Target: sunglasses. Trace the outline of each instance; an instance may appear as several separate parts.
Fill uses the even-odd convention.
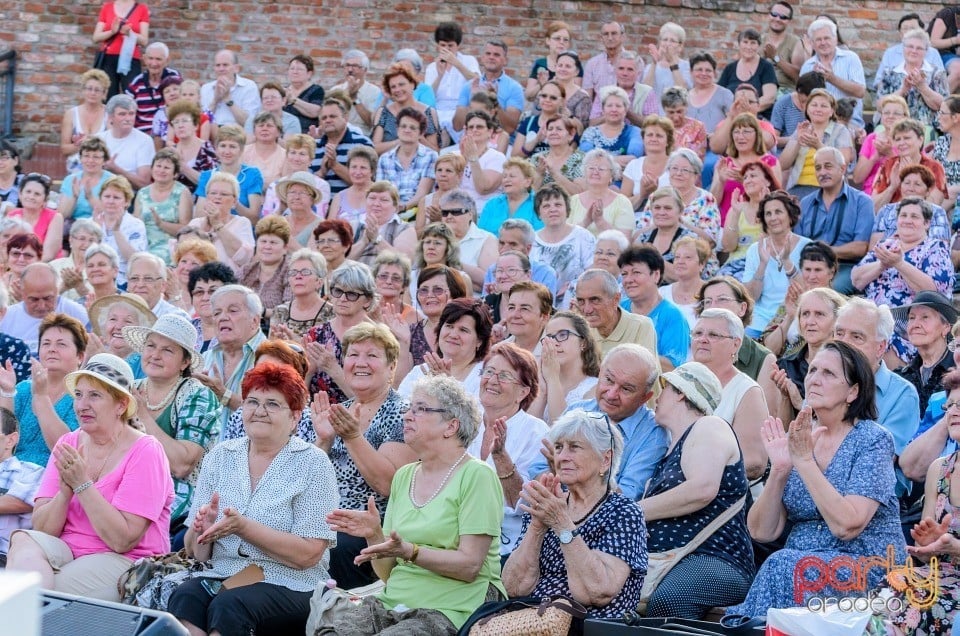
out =
[[[769,13],[770,17],[771,17],[786,21],[788,21],[792,18],[788,15],[779,13],[774,11],[770,11]]]
[[[448,216],[461,216],[470,213],[470,210],[465,208],[450,208],[446,209],[441,209],[441,216],[445,217]]]

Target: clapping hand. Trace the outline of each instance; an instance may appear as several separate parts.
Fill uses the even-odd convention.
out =
[[[790,425],[787,437],[789,454],[792,462],[795,465],[801,462],[814,461],[813,452],[816,441],[823,429],[814,430],[812,422],[813,413],[811,408],[807,406],[800,410],[797,416]]]
[[[269,334],[271,339],[291,341],[297,341],[297,336],[287,325],[280,323],[275,323],[270,326]]]
[[[14,392],[17,381],[15,370],[14,370],[11,359],[8,358],[2,367],[0,367],[0,390],[8,394]]]
[[[491,450],[491,454],[503,454],[505,451],[505,443],[507,435],[507,426],[506,424],[507,418],[503,417],[495,419],[492,425],[493,435]]]
[[[396,338],[401,346],[401,350],[409,349],[409,345],[411,338],[411,333],[409,325],[402,318],[400,314],[392,304],[383,304],[381,312],[382,316],[382,323],[388,327]]]
[[[37,359],[31,359],[31,382],[33,395],[38,396],[48,396],[50,387],[48,377],[48,373],[44,366]]]
[[[566,502],[559,480],[552,474],[547,473],[534,480],[527,482],[523,487],[521,494],[522,500],[519,506],[521,510],[530,514],[533,519],[545,528],[560,529],[572,527],[573,525],[568,513]]]
[[[382,535],[382,530],[379,512],[376,505],[374,496],[368,497],[366,510],[351,510],[337,509],[327,515],[326,521],[331,530],[344,533],[358,538],[371,539]]]
[[[363,433],[361,429],[360,414],[360,404],[356,401],[350,408],[346,407],[340,404],[333,404],[329,406],[329,422],[334,431],[345,441],[351,440],[361,437]]]
[[[801,408],[803,400],[799,392],[797,385],[790,379],[785,370],[778,368],[772,372],[771,377],[777,387],[784,396],[789,399],[794,409],[798,410]]]
[[[903,255],[899,240],[895,239],[879,242],[874,247],[874,253],[878,261],[886,268],[893,268],[903,260]]]
[[[214,492],[211,497],[210,501],[199,508],[192,525],[192,528],[197,537],[202,536],[216,521],[219,514],[219,493]]]
[[[87,466],[83,457],[77,449],[65,443],[58,443],[53,450],[54,462],[62,482],[71,488],[71,490],[90,480],[87,471]]]
[[[376,559],[393,558],[393,559],[400,558],[404,559],[410,558],[405,543],[395,529],[390,534],[384,541],[363,549],[354,561],[355,565],[359,565]]]
[[[424,362],[427,366],[429,376],[430,375],[451,375],[452,371],[452,360],[442,358],[434,352],[426,352],[424,356]]]
[[[949,532],[952,516],[951,514],[947,514],[940,523],[935,522],[933,518],[929,517],[925,517],[912,528],[910,532],[917,546],[928,546],[945,534]]]
[[[339,363],[334,352],[332,344],[325,344],[315,341],[305,342],[305,353],[307,357],[309,366],[315,371],[321,371],[328,372],[334,368],[339,367]]]
[[[224,510],[222,518],[211,526],[202,534],[197,538],[197,542],[201,544],[213,543],[218,540],[234,534],[241,534],[246,521],[245,517],[239,513],[236,509],[228,507]]]
[[[788,439],[782,421],[778,418],[768,416],[761,426],[761,433],[763,445],[769,457],[772,472],[789,473],[793,466],[791,457],[788,447]]]
[[[315,394],[311,403],[311,417],[312,425],[317,437],[318,442],[325,446],[331,443],[337,434],[330,422],[330,407],[329,398],[326,392],[319,392]]]

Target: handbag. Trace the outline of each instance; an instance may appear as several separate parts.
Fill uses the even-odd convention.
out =
[[[119,36],[119,31],[104,41],[98,50],[92,68],[103,70],[106,70],[106,52],[113,40]],[[127,13],[121,22],[121,24],[125,23],[136,9],[139,3],[135,2],[131,8]]]
[[[720,514],[705,527],[687,544],[669,551],[650,553],[648,557],[648,567],[641,591],[641,597],[638,607],[638,612],[645,614],[647,603],[659,584],[676,564],[683,558],[694,551],[716,531],[741,511],[745,504],[746,495],[744,496]]]
[[[122,603],[146,608],[165,610],[170,596],[175,589],[186,580],[193,578],[205,571],[211,569],[211,565],[188,556],[184,548],[177,552],[154,556],[140,558],[118,578],[118,590]]]
[[[587,613],[585,608],[575,600],[561,596],[543,597],[539,600],[533,597],[490,603],[485,616],[477,617],[484,610],[483,606],[471,618],[472,624],[461,629],[460,634],[467,634],[471,636],[567,636],[574,619],[583,620]]]

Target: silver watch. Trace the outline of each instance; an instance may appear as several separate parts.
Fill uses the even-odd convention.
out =
[[[558,538],[561,544],[565,545],[571,543],[575,537],[579,535],[579,529],[569,530],[564,529],[558,534]]]

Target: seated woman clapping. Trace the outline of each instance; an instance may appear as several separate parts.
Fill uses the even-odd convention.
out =
[[[623,450],[623,437],[603,414],[586,412],[578,409],[567,413],[556,422],[546,437],[554,450],[556,476],[549,473],[523,487],[521,508],[526,512],[520,541],[503,568],[503,581],[511,597],[532,595],[538,597],[560,594],[574,599],[588,608],[588,618],[621,618],[624,612],[636,608],[647,567],[646,531],[642,510],[617,492],[610,466],[619,466]]]
[[[638,505],[643,509],[649,534],[648,547],[653,553],[679,549],[728,510],[734,515],[716,529],[689,554],[678,561],[655,588],[647,607],[647,616],[699,619],[712,608],[742,601],[754,576],[753,551],[745,520],[743,505],[749,485],[744,468],[743,456],[731,425],[712,414],[720,401],[722,388],[718,379],[707,367],[697,362],[688,362],[661,376],[664,389],[657,401],[656,416],[657,425],[669,431],[672,442],[664,458],[658,465]]]
[[[202,561],[208,561],[213,568],[179,586],[170,597],[167,609],[194,634],[303,633],[311,596],[318,582],[327,578],[328,549],[336,539],[324,519],[337,503],[336,478],[326,454],[293,435],[307,396],[305,382],[292,367],[265,362],[247,372],[242,381],[242,410],[247,437],[221,443],[206,456],[198,479],[185,541],[188,553]]]
[[[132,392],[133,374],[126,362],[112,354],[103,353],[93,356],[81,370],[68,374],[64,380],[81,428],[63,435],[54,448],[35,499],[32,530],[17,530],[11,537],[6,569],[38,572],[42,588],[118,602],[118,579],[137,558],[170,552],[169,523],[174,494],[169,462],[158,440],[135,429],[132,423],[138,404]]]
[[[358,605],[348,604],[344,610],[311,617],[311,626],[317,623],[316,635],[352,635],[386,633],[453,635],[475,609],[486,600],[498,600],[505,592],[499,577],[499,539],[503,514],[502,493],[495,472],[486,464],[470,457],[466,449],[476,435],[480,417],[476,402],[455,379],[443,376],[428,376],[415,383],[411,397],[411,407],[403,417],[405,440],[421,460],[398,469],[393,481],[386,516],[382,524],[372,499],[365,510],[337,510],[327,518],[333,529],[363,538],[368,545],[357,558],[358,563],[370,562],[387,587],[379,595],[367,597]],[[400,604],[413,611],[396,611]]]

